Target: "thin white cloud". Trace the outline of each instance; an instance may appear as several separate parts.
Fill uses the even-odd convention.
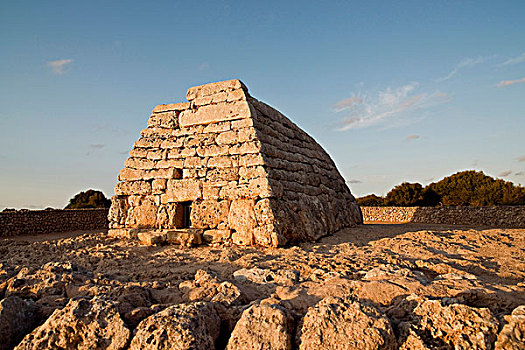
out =
[[[525,162],[525,155],[518,157],[518,161],[521,162]]]
[[[344,114],[343,120],[340,123],[340,130],[344,130],[362,128],[377,125],[395,126],[401,119],[409,117],[413,111],[428,108],[449,101],[450,97],[446,94],[440,92],[415,94],[418,83],[412,83],[393,89],[389,87],[384,90],[373,94],[367,93],[345,99],[335,104],[335,111]]]
[[[525,83],[525,76],[524,78],[513,80],[504,80],[500,82],[496,85],[496,87],[500,88],[515,84],[520,84]]]
[[[448,75],[440,78],[436,79],[437,82],[445,81],[451,78],[457,74],[461,69],[467,67],[471,67],[478,64],[483,63],[489,59],[489,57],[485,57],[479,56],[481,57],[473,58],[466,58],[460,62],[452,69]]]
[[[352,96],[352,97],[344,99],[335,104],[335,107],[338,112],[347,109],[351,108],[357,104],[359,104],[363,102],[364,101],[360,98],[356,96]]]
[[[502,66],[518,64],[524,62],[525,62],[525,53],[520,54],[522,55],[512,58],[508,59],[508,60],[501,64]]]
[[[516,176],[520,176],[525,175],[525,172],[521,171],[520,172],[516,172],[515,174]]]
[[[511,170],[508,170],[504,171],[497,175],[502,177],[510,175],[512,172]]]
[[[420,138],[420,136],[415,134],[411,134],[413,135],[408,135],[406,138],[407,141],[415,140]]]
[[[353,179],[346,181],[351,184],[363,183],[362,182],[362,181],[356,179]]]
[[[73,59],[62,59],[60,60],[48,61],[47,64],[52,70],[55,74],[60,75],[64,73],[65,66],[73,62]]]

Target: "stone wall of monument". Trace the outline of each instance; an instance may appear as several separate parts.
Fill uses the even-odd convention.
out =
[[[205,241],[212,243],[230,242],[241,245],[277,246],[296,241],[310,240],[360,222],[360,213],[356,203],[331,159],[314,140],[278,112],[248,95],[247,89],[238,79],[190,88],[187,94],[188,103],[160,105],[155,108],[119,175],[119,182],[116,186],[109,217],[111,236],[132,237],[143,229],[165,230],[187,228],[202,229]],[[184,215],[191,212],[189,220]]]
[[[266,166],[271,188],[280,194],[279,198],[271,203],[276,218],[271,218],[282,225],[278,228],[281,235],[285,236],[288,241],[296,241],[315,240],[324,235],[333,233],[345,227],[349,227],[362,222],[360,210],[355,200],[333,161],[323,148],[310,136],[277,110],[251,97],[248,102],[255,108],[254,119],[257,136],[261,143],[261,152]]]
[[[472,225],[499,227],[525,227],[525,206],[497,206],[493,207],[361,207],[363,217],[365,222],[381,222],[404,223],[409,222],[439,224]]]
[[[72,231],[106,229],[108,228],[108,222],[107,217],[108,213],[108,209],[73,209],[69,210],[63,209],[48,209],[46,210],[26,210],[6,211],[0,212],[0,237],[14,236],[26,234],[39,234],[68,232]]]

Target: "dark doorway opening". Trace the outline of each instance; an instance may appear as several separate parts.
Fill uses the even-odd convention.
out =
[[[191,224],[190,220],[191,214],[191,208],[192,202],[182,202],[181,204],[182,210],[182,214],[181,227],[179,228],[190,228]]]

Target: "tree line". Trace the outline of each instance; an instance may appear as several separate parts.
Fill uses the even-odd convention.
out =
[[[446,177],[439,181],[426,186],[416,183],[405,182],[396,186],[383,197],[372,194],[358,198],[357,201],[360,206],[436,206],[440,205],[447,206],[485,206],[508,205],[525,205],[525,187],[517,186],[510,182],[488,176],[481,171],[468,170],[459,172]]]

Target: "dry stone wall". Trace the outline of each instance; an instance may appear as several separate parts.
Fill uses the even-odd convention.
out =
[[[233,243],[241,245],[279,246],[296,242],[315,239],[343,228],[362,222],[359,207],[328,154],[308,135],[276,110],[250,96],[244,84],[239,79],[189,88],[187,95],[188,103],[160,105],[155,108],[119,175],[109,215],[111,236],[134,237],[141,231],[165,232],[169,239],[171,229],[184,229],[202,232],[204,241],[210,243]]]
[[[108,229],[108,209],[48,209],[46,210],[28,210],[6,211],[0,212],[0,237],[13,236],[27,234],[40,234],[66,232],[84,230]]]
[[[384,222],[403,223],[410,222],[440,224],[450,224],[501,227],[525,227],[525,206],[499,206],[495,207],[361,207],[363,218],[365,222]]]

